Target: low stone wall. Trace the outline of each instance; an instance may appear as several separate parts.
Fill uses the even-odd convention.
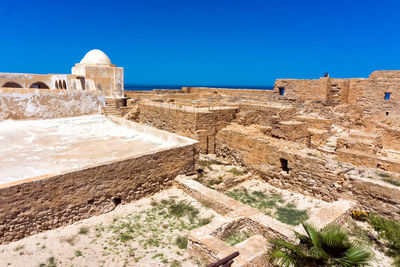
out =
[[[195,181],[195,177],[188,177],[182,176],[175,178],[175,185],[224,217],[216,218],[209,224],[191,231],[188,236],[188,253],[192,256],[206,261],[209,263],[214,262],[239,250],[239,255],[235,260],[235,266],[271,266],[267,260],[266,252],[270,246],[268,239],[278,237],[293,241],[293,230],[305,234],[304,230],[301,225],[294,226],[290,226],[270,217],[251,207],[231,198],[224,194],[207,187]],[[354,203],[346,201],[332,203],[310,217],[307,222],[321,228],[330,223],[340,223],[346,218]],[[223,241],[232,234],[237,233],[242,229],[244,229],[253,236],[233,246],[231,246]],[[329,213],[329,216],[323,215]]]
[[[215,153],[215,136],[218,131],[223,128],[235,119],[238,108],[230,107],[223,107],[211,109],[205,108],[199,108],[183,106],[168,103],[150,102],[143,102],[138,105],[138,113],[135,117],[135,121],[153,126],[157,128],[195,139],[199,141],[198,148],[201,153]]]
[[[346,149],[340,149],[336,151],[339,160],[344,162],[348,162],[356,166],[366,166],[372,168],[376,168],[392,172],[400,172],[400,160],[391,159],[375,154],[370,153],[372,152],[366,152],[358,150]]]
[[[400,220],[400,188],[392,185],[348,177],[337,166],[332,164],[327,160],[302,151],[294,146],[289,148],[289,142],[284,143],[272,138],[262,137],[228,126],[217,134],[216,145],[216,154],[233,162],[241,165],[253,172],[260,174],[263,178],[273,185],[281,188],[288,189],[307,195],[311,195],[326,201],[332,201],[340,198],[356,200],[362,209],[373,211],[385,216]]]
[[[173,180],[177,175],[193,173],[196,154],[194,142],[186,142],[185,144],[171,149],[161,149],[150,154],[141,155],[108,162],[49,177],[37,177],[0,186],[0,243],[5,243],[17,240],[26,236],[72,223],[79,220],[110,211],[118,204],[130,202],[162,190],[171,185]]]
[[[269,95],[273,94],[273,90],[255,89],[238,89],[222,88],[200,87],[182,87],[182,92],[185,93],[209,94],[216,94],[233,96],[238,95],[244,94],[265,95]]]
[[[45,119],[77,116],[101,113],[100,112],[100,108],[105,105],[105,98],[92,92],[84,91],[62,90],[33,89],[0,88],[0,121],[10,119],[18,120],[19,119]]]

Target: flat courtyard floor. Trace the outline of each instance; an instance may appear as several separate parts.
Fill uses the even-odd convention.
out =
[[[103,116],[94,115],[69,118],[17,121],[9,120],[0,122],[0,184],[43,175],[54,174],[89,165],[143,153],[147,153],[170,145],[155,136],[137,131],[131,128],[121,126],[112,122]]]

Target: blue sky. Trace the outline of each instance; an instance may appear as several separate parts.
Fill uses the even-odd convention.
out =
[[[373,70],[400,69],[400,1],[341,1],[310,1],[202,0],[194,1],[190,0],[72,1],[15,1],[1,0],[0,11],[1,32],[0,51],[0,72],[53,73],[70,73],[72,66],[80,61],[86,52],[95,48],[103,50],[111,59],[112,63],[125,68],[125,82],[133,84],[266,86],[272,85],[277,78],[318,78],[326,71],[333,77],[367,77]]]

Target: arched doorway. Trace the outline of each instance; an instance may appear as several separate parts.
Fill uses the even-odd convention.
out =
[[[67,89],[66,82],[67,81],[63,80],[63,89]]]
[[[22,88],[24,87],[19,84],[15,82],[9,81],[2,85],[2,87],[9,88]]]
[[[49,89],[49,88],[45,83],[41,82],[36,82],[32,84],[29,88],[44,89]]]

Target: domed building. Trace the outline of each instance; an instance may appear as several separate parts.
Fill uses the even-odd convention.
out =
[[[111,61],[107,55],[103,52],[102,51],[97,49],[93,49],[87,53],[86,54],[80,62],[80,64],[91,65],[106,65],[110,66],[111,65]]]
[[[102,51],[97,49],[93,49],[86,54],[79,63],[76,64],[72,69],[72,74],[85,78],[84,89],[101,93],[105,96],[111,98],[124,98],[124,82],[123,67],[117,67],[111,63],[110,58]]]
[[[19,88],[34,89],[67,90],[82,90],[91,91],[108,98],[112,98],[120,102],[124,102],[124,77],[123,68],[112,64],[110,59],[103,51],[94,49],[86,53],[86,54],[79,63],[72,68],[72,74],[39,74],[17,73],[1,73],[0,78],[0,88],[8,88],[14,90]]]

